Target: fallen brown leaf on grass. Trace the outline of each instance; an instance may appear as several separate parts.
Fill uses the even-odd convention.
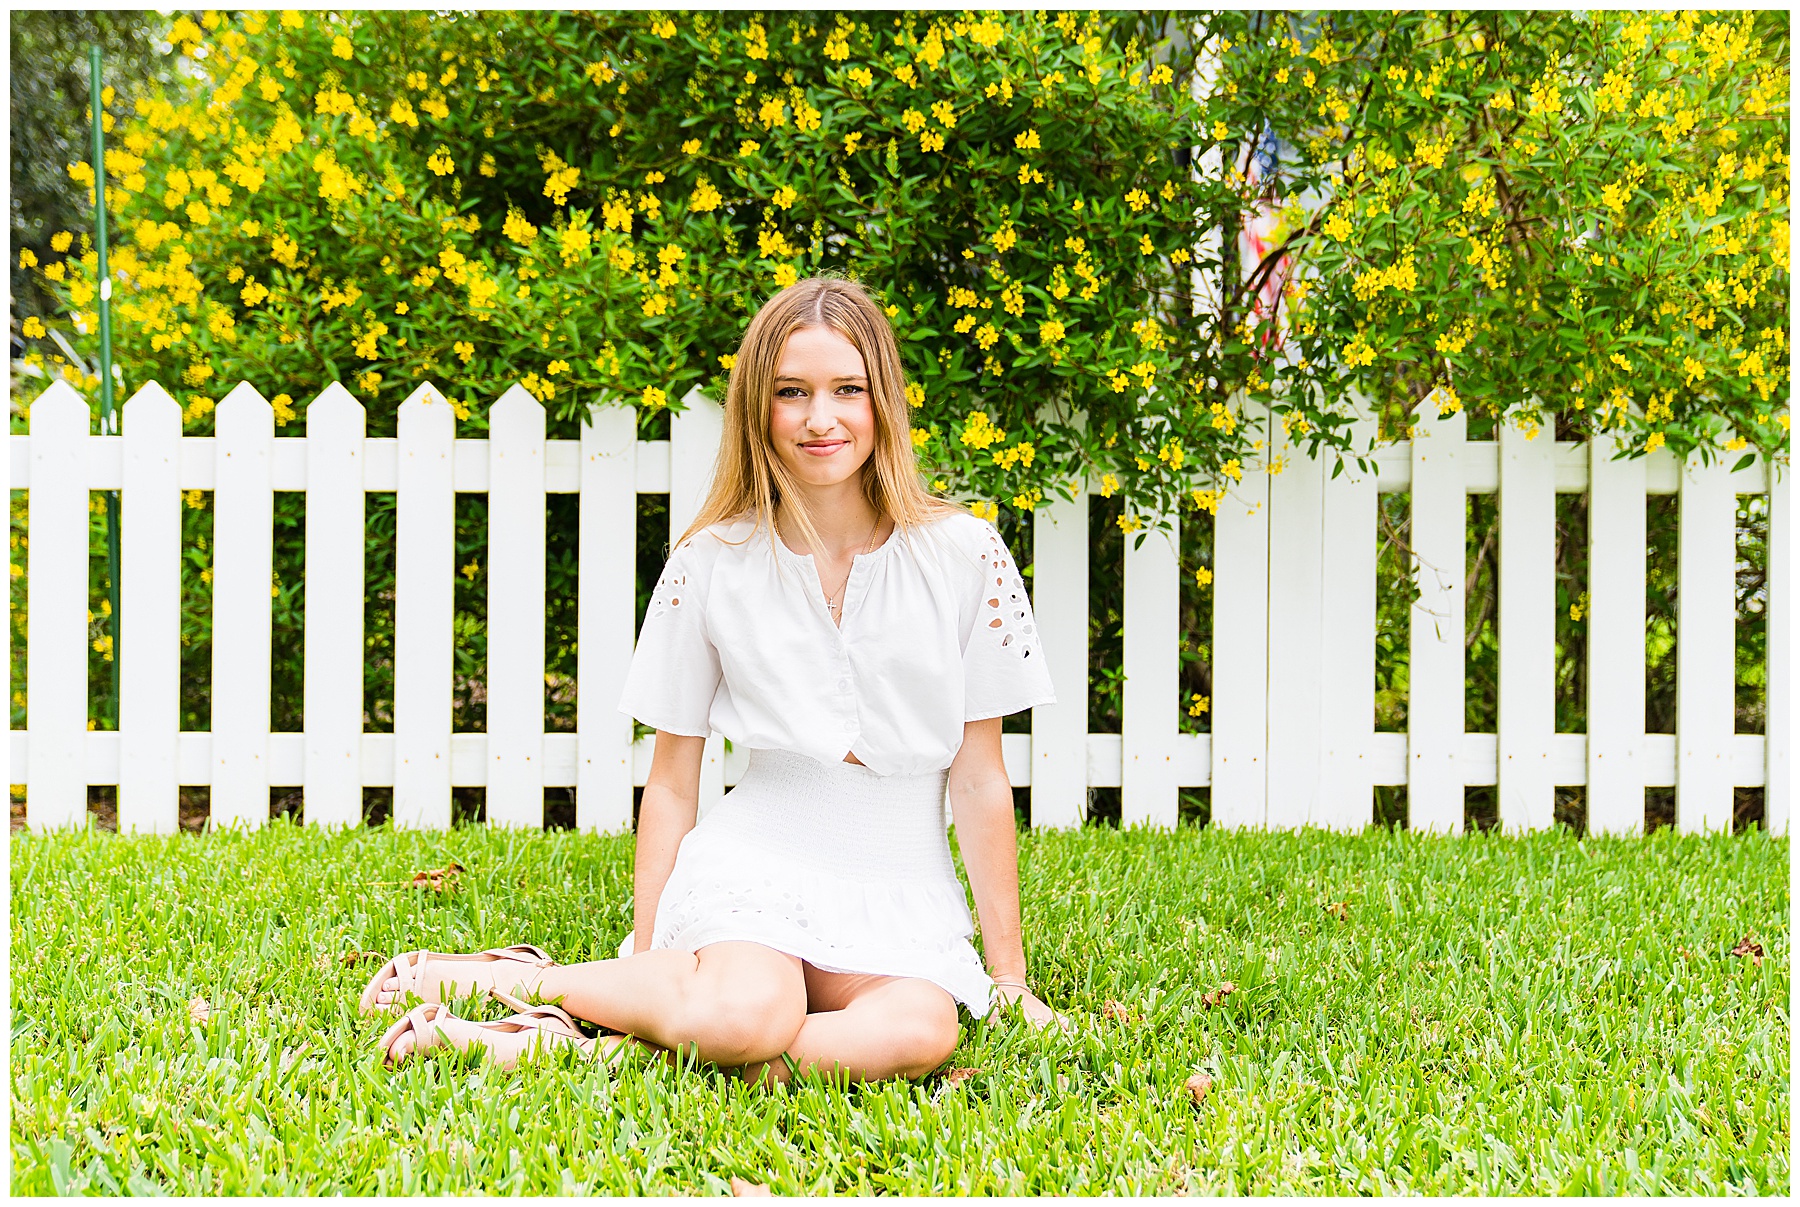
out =
[[[740,1177],[734,1176],[730,1179],[731,1190],[734,1197],[772,1197],[772,1193],[766,1185],[751,1182]]]
[[[284,1074],[290,1070],[312,1046],[310,1041],[303,1041],[298,1047],[285,1049],[280,1060],[280,1071]]]
[[[330,972],[341,967],[350,967],[360,962],[382,958],[378,952],[351,950],[340,954],[326,950],[318,953],[313,963],[319,971]]]
[[[1227,981],[1222,983],[1217,990],[1205,992],[1202,996],[1202,1002],[1204,1006],[1211,1008],[1223,1002],[1231,993],[1235,992],[1237,988],[1233,982]]]
[[[196,995],[188,1004],[188,1008],[190,1019],[194,1024],[203,1026],[207,1024],[210,1018],[210,1009],[209,1004],[203,996]]]
[[[1678,946],[1676,950],[1678,955],[1689,960],[1696,958],[1694,952],[1684,946]]]
[[[1341,921],[1347,920],[1348,914],[1347,901],[1330,902],[1323,907],[1326,912],[1334,915]]]
[[[1123,1004],[1109,999],[1105,1004],[1102,1013],[1104,1018],[1128,1024],[1138,1022],[1139,1018]]]
[[[949,1085],[955,1085],[963,1083],[980,1073],[980,1069],[972,1067],[956,1067],[948,1071],[945,1075],[945,1083]]]
[[[1213,1081],[1209,1074],[1203,1073],[1196,1073],[1188,1078],[1184,1084],[1184,1088],[1195,1106],[1201,1104],[1212,1088]]]
[[[455,887],[458,876],[467,870],[453,860],[443,868],[420,871],[415,872],[409,881],[387,882],[372,882],[373,887],[390,887],[403,886],[417,888],[427,888],[437,891]]]
[[[1748,935],[1738,941],[1729,954],[1739,957],[1747,956],[1753,959],[1755,965],[1759,967],[1766,953],[1763,945],[1752,937]]]

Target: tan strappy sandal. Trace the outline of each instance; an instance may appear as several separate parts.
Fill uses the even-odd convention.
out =
[[[472,954],[455,954],[418,950],[397,955],[381,967],[367,984],[360,998],[360,1011],[366,1015],[399,1009],[407,993],[412,992],[428,1003],[442,1001],[443,995],[439,992],[445,985],[470,984],[468,980],[457,981],[451,966],[503,962],[523,965],[520,973],[554,967],[554,960],[540,948],[529,944],[518,944]],[[393,1002],[383,1004],[376,999],[391,978],[399,981]]]
[[[466,1023],[477,1030],[503,1034],[517,1034],[527,1031],[538,1032],[572,1042],[586,1054],[590,1054],[596,1041],[583,1037],[570,1016],[558,1007],[547,1005],[535,1006],[502,1020],[491,1022],[459,1019],[443,1003],[429,1002],[409,1010],[385,1032],[379,1042],[385,1066],[395,1068],[406,1059],[426,1053],[443,1041],[456,1045],[445,1033],[440,1021],[446,1019]],[[408,1032],[415,1036],[414,1046],[407,1056],[395,1059],[394,1045]],[[466,1053],[470,1048],[487,1046],[472,1038],[457,1049]],[[540,1039],[525,1055],[549,1046],[545,1040]]]

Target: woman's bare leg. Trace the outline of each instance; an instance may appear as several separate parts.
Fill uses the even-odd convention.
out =
[[[603,960],[542,969],[530,991],[539,1001],[557,1000],[572,1015],[667,1049],[693,1047],[703,1060],[729,1066],[771,1059],[788,1048],[806,1018],[807,992],[800,959],[756,943],[722,941],[693,952],[653,950],[622,959]]]
[[[807,964],[805,974],[812,1010],[785,1053],[799,1073],[817,1072],[849,1081],[874,1081],[894,1077],[919,1078],[940,1066],[954,1050],[959,1036],[955,1002],[945,990],[923,979],[822,972]],[[741,1072],[746,1081],[787,1082],[792,1074],[786,1059],[746,1065]]]

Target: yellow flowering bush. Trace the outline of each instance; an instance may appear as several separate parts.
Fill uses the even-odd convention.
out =
[[[695,383],[723,396],[720,360],[767,296],[804,274],[846,270],[882,294],[905,350],[926,472],[950,494],[1018,502],[1021,513],[1093,468],[1117,473],[1134,499],[1147,489],[1173,505],[1188,474],[1242,453],[1243,434],[1192,421],[1172,385],[1205,347],[1183,314],[1196,227],[1195,185],[1171,152],[1197,117],[1184,85],[1151,73],[1154,44],[1120,13],[925,14],[484,12],[476,21],[414,11],[247,13],[219,16],[179,44],[197,73],[193,88],[141,101],[112,132],[105,182],[115,230],[114,348],[129,391],[151,377],[173,387],[196,364],[213,372],[191,392],[215,400],[242,378],[302,400],[339,379],[369,406],[372,432],[390,429],[396,404],[428,379],[473,409],[468,425],[479,431],[487,402],[518,381],[550,407],[553,433],[568,437],[583,406],[604,396],[673,406]],[[1037,452],[1024,460],[956,438],[976,411]],[[1177,435],[1191,452],[1186,470],[1139,470],[1129,451]],[[92,270],[70,257],[60,291],[73,313],[91,310]],[[189,404],[190,431],[210,430],[209,406]],[[304,400],[286,427],[304,429]]]
[[[1275,164],[1263,149],[1227,145],[1224,161],[1249,210],[1263,198],[1261,241],[1244,271],[1227,273],[1223,384],[1252,383],[1252,391],[1313,425],[1309,439],[1330,444],[1343,423],[1345,385],[1357,385],[1380,403],[1388,433],[1401,436],[1432,390],[1454,386],[1478,433],[1513,414],[1533,433],[1552,418],[1572,437],[1608,430],[1636,451],[1656,447],[1720,457],[1748,447],[1785,457],[1788,401],[1789,206],[1787,16],[1777,12],[1368,11],[1275,15],[1225,14],[1212,27],[1233,44],[1206,108],[1232,130],[1274,130],[1286,147]]]

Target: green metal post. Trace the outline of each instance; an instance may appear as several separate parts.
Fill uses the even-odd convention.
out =
[[[95,202],[95,244],[97,256],[98,318],[100,345],[101,434],[117,436],[121,430],[114,404],[110,327],[110,302],[112,286],[109,270],[105,180],[103,112],[101,73],[101,47],[97,43],[90,47],[90,84]],[[111,679],[111,714],[115,729],[118,723],[120,699],[120,495],[116,490],[105,494],[108,565],[108,600],[111,610],[107,631],[112,640]]]

